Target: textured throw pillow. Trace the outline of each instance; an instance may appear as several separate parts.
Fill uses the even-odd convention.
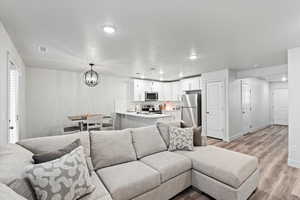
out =
[[[178,127],[178,129],[181,125],[181,121],[173,121],[171,122],[157,122],[156,125],[160,134],[167,146],[168,148],[169,146],[169,140],[170,142],[169,133],[169,126]]]
[[[152,126],[144,127],[131,129],[132,133],[133,140],[133,144],[135,148],[138,160],[144,157],[149,155],[167,150],[167,147],[164,141],[158,131],[157,127],[154,125]]]
[[[35,164],[38,164],[46,162],[57,159],[63,156],[64,155],[69,153],[80,146],[81,144],[80,139],[76,139],[75,141],[68,145],[60,149],[50,152],[38,154],[34,154],[32,157],[34,161]]]
[[[170,136],[170,140],[169,151],[181,150],[185,150],[192,151],[193,149],[193,132],[192,128],[179,128],[170,126],[169,129]]]
[[[5,184],[1,183],[0,184],[0,199],[3,200],[26,200],[25,198],[16,193],[7,186]]]
[[[21,196],[27,199],[28,200],[36,200],[36,196],[34,191],[28,179],[24,178],[19,178],[12,181],[12,182],[8,184],[8,187]]]
[[[194,141],[194,146],[207,146],[207,137],[203,135],[202,134],[202,128],[201,126],[199,127],[193,127],[193,131],[194,135],[193,139]],[[181,128],[192,128],[188,126],[183,122],[181,122]]]
[[[87,167],[83,147],[81,146],[74,150],[70,153],[65,155],[58,159],[40,164],[32,165],[26,167],[25,172],[26,177],[29,179],[34,189],[38,200],[76,200],[83,196],[92,192],[95,188],[91,181]]]

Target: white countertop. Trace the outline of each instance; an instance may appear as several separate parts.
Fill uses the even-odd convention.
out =
[[[135,112],[115,112],[118,114],[132,116],[134,117],[147,118],[151,119],[162,118],[170,117],[170,115],[166,114],[138,114]]]

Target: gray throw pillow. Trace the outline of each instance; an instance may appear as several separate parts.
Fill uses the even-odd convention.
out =
[[[202,134],[202,128],[201,126],[199,127],[193,127],[193,131],[194,135],[193,139],[194,141],[194,146],[207,146],[207,137],[203,135]],[[183,122],[181,122],[181,128],[192,128],[188,126]]]
[[[36,196],[34,191],[28,179],[24,178],[19,178],[17,179],[16,179],[10,183],[9,182],[8,187],[21,196],[27,199],[28,200],[36,200]]]
[[[91,131],[91,153],[92,161],[96,170],[107,167],[123,163],[137,160],[135,151],[132,142],[132,136],[129,130],[125,129],[120,131]]]
[[[158,131],[157,127],[155,125],[151,126],[145,127],[131,129],[132,133],[133,140],[133,144],[135,148],[138,160],[146,156],[156,153],[164,151],[168,150],[167,149],[166,145]]]
[[[1,183],[0,184],[0,199],[3,200],[26,200],[25,198],[16,193],[7,186],[5,184]]]
[[[85,158],[84,151],[83,147],[81,146],[74,150],[70,153],[65,155],[58,159],[47,162],[41,164],[31,165],[26,167],[25,172],[26,177],[29,179],[34,189],[38,200],[76,200],[83,196],[88,194],[92,192],[95,188],[89,175]]]
[[[32,157],[34,161],[35,164],[38,164],[46,162],[57,159],[63,156],[64,155],[69,153],[80,146],[81,144],[80,139],[76,139],[75,141],[68,145],[60,149],[50,152],[38,154],[34,154]]]
[[[170,140],[169,151],[181,150],[185,150],[192,151],[193,149],[193,132],[192,128],[179,128],[170,126],[169,128],[170,136]]]
[[[60,149],[50,152],[42,153],[38,154],[34,154],[32,157],[34,161],[35,164],[38,164],[46,162],[57,159],[69,153],[80,146],[81,146],[81,141],[80,139],[76,139],[75,141],[68,145]],[[90,175],[92,174],[93,170],[94,169],[92,164],[91,163],[91,159],[90,157],[86,157],[86,160]]]

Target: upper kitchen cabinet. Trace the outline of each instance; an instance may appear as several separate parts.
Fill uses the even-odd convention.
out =
[[[181,90],[184,91],[201,90],[202,86],[201,79],[201,77],[196,77],[192,78],[183,79],[179,82],[181,82]]]
[[[159,92],[161,83],[156,81],[150,81],[144,80],[146,81],[141,80],[144,82],[144,91],[147,92]]]
[[[179,81],[175,81],[177,82],[171,82],[171,86],[172,92],[171,101],[181,101],[182,90],[180,89],[180,85],[181,85]]]
[[[132,79],[130,85],[131,85],[130,90],[130,95],[133,101],[144,101],[145,99],[145,85],[147,85],[144,80],[134,79]]]
[[[145,99],[145,92],[157,92],[158,94],[159,101],[180,101],[182,93],[181,85],[179,81],[170,82],[166,82],[152,81],[136,79],[132,79],[131,81],[130,79],[130,98],[134,101],[144,101]]]

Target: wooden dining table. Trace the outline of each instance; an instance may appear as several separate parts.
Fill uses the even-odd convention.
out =
[[[100,114],[81,114],[83,115],[68,116],[68,118],[69,120],[74,122],[78,122],[79,126],[80,126],[80,130],[83,131],[84,124],[88,117],[103,116],[103,119],[107,119],[112,117],[110,115]]]

